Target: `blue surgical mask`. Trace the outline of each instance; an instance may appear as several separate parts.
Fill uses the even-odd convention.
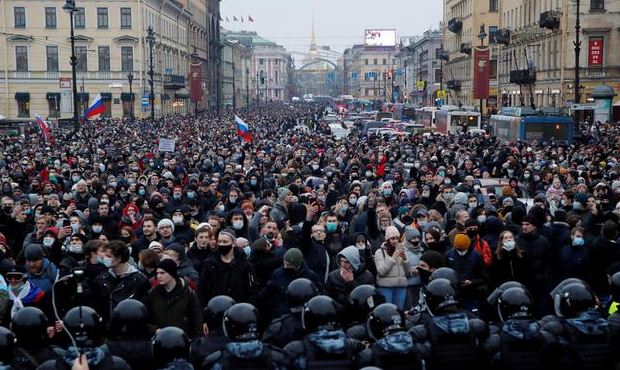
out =
[[[581,203],[576,201],[574,202],[573,203],[573,209],[576,210],[581,210]]]
[[[243,250],[246,255],[246,257],[250,257],[251,253],[251,251],[252,251],[250,246],[248,245],[243,248]]]
[[[583,246],[585,243],[584,238],[580,237],[575,237],[573,240],[573,245],[576,246]]]
[[[250,181],[250,185],[252,186],[256,186],[257,184],[257,180],[255,179],[251,179]]]
[[[384,188],[383,193],[385,197],[390,197],[392,194],[392,189],[385,189]]]
[[[336,231],[337,229],[338,224],[333,222],[330,222],[326,224],[326,229],[328,233],[332,233]]]
[[[189,199],[193,199],[195,196],[196,195],[195,192],[191,191],[190,191],[188,192],[187,193],[187,198]]]
[[[147,195],[146,194],[146,193],[145,189],[142,188],[138,190],[138,194],[141,196]]]

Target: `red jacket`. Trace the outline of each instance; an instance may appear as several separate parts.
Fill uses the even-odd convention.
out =
[[[474,241],[473,240],[473,245],[476,251],[482,256],[484,261],[485,267],[489,268],[493,262],[493,258],[492,251],[489,246],[489,245],[485,240],[480,238],[478,235]]]

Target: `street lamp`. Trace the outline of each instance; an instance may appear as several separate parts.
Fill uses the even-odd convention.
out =
[[[248,67],[246,67],[246,108],[249,108],[249,79],[250,71]]]
[[[133,122],[134,119],[134,97],[132,88],[132,84],[134,77],[133,73],[131,72],[130,71],[127,75],[127,80],[128,78],[130,92],[131,106],[131,110],[130,117]]]
[[[148,74],[149,76],[150,94],[149,99],[151,110],[151,120],[154,120],[155,113],[154,110],[154,82],[153,77],[154,79],[153,60],[153,47],[155,42],[155,38],[152,26],[147,27],[147,32],[146,41],[148,42],[150,50],[149,55],[150,61]]]
[[[74,20],[73,13],[77,11],[75,0],[67,0],[62,9],[70,15],[70,30],[71,52],[70,62],[72,69],[72,81],[73,103],[73,118],[74,128],[75,134],[79,129],[78,110],[77,87],[76,67],[77,63],[77,59],[75,53],[75,45],[74,24]]]
[[[197,52],[196,46],[194,46],[194,49],[192,54],[191,55],[192,61],[196,62],[197,64],[199,55]],[[195,110],[194,114],[197,115],[198,113],[198,100],[196,96],[195,105]]]
[[[485,26],[483,23],[480,27],[480,31],[477,37],[479,38],[480,42],[480,47],[482,48],[484,45],[484,40],[487,36],[487,34],[485,30]],[[483,113],[483,98],[481,97],[479,102],[480,106],[479,108],[480,114],[481,116]]]

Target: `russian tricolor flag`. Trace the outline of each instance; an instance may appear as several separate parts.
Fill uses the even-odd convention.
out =
[[[235,116],[235,122],[237,130],[237,134],[246,142],[250,142],[252,138],[251,135],[248,124],[244,122],[241,118],[236,115]]]
[[[101,94],[97,94],[93,102],[84,113],[84,118],[87,119],[94,117],[101,114],[105,112],[105,106],[102,99]]]
[[[51,133],[51,128],[48,122],[44,121],[42,117],[36,114],[35,113],[36,122],[41,131],[44,138],[46,142],[53,144],[54,140]]]

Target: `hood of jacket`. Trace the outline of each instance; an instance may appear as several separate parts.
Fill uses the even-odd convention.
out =
[[[324,329],[320,329],[313,333],[308,335],[308,339],[311,343],[315,345],[325,352],[332,354],[339,354],[344,353],[346,346],[346,334],[341,330],[334,330],[332,331]]]
[[[578,317],[569,319],[566,320],[569,324],[579,331],[584,334],[591,335],[600,335],[604,334],[608,332],[608,323],[598,312],[594,311],[588,311],[580,314]]]
[[[263,351],[263,343],[257,339],[253,341],[243,342],[233,342],[226,344],[226,348],[233,356],[244,359],[250,359],[255,358],[261,355]]]
[[[539,334],[541,327],[539,323],[535,321],[521,320],[507,320],[502,326],[502,332],[510,336],[520,340],[529,340],[533,338]]]
[[[400,353],[398,354],[408,353],[412,351],[414,347],[413,342],[412,336],[405,332],[398,332],[389,335],[377,341],[377,345],[381,347],[384,350],[391,353]]]
[[[338,252],[338,257],[343,257],[347,259],[351,264],[355,272],[358,272],[362,266],[359,250],[357,247],[353,246],[349,246],[345,248],[339,253]]]
[[[464,334],[468,333],[470,329],[469,324],[469,319],[465,313],[454,313],[450,314],[438,316],[434,316],[432,320],[435,325],[444,332],[455,335]]]

